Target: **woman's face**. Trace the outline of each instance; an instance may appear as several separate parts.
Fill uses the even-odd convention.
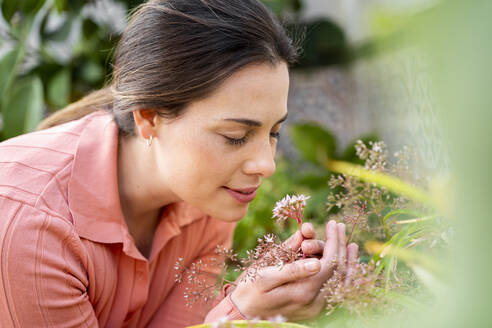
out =
[[[253,199],[262,179],[271,176],[275,170],[274,157],[282,121],[286,119],[289,82],[288,68],[284,62],[274,66],[263,64],[249,66],[235,73],[212,95],[205,99],[192,103],[178,119],[168,122],[160,122],[156,128],[156,138],[152,145],[156,154],[159,177],[156,181],[172,192],[175,198],[185,201],[217,219],[228,221],[237,221],[246,214],[249,202]]]

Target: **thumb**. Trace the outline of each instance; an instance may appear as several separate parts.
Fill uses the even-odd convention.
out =
[[[313,259],[300,260],[287,264],[281,267],[267,267],[258,271],[258,277],[256,280],[263,290],[267,291],[284,284],[306,278],[319,272],[321,268],[321,264],[320,260],[312,258]]]
[[[303,237],[301,234],[302,233],[298,230],[286,240],[283,243],[283,245],[291,249],[296,250],[296,249],[300,248],[304,238]]]

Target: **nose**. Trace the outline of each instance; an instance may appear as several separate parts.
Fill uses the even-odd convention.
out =
[[[252,175],[256,175],[260,176],[264,178],[270,177],[275,172],[276,166],[274,159],[275,153],[275,147],[268,143],[266,143],[260,147],[256,147],[250,152],[248,159],[244,163],[243,170],[245,174]]]

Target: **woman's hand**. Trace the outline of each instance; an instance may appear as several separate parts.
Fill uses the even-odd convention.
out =
[[[302,227],[302,238],[300,232],[297,232],[286,241],[285,245],[295,249],[301,247],[306,256],[315,256],[311,258],[301,259],[285,265],[280,269],[276,267],[268,267],[258,270],[256,279],[252,281],[244,281],[239,283],[232,293],[231,298],[241,313],[247,317],[255,317],[268,318],[279,314],[291,320],[298,320],[312,317],[318,314],[324,305],[325,296],[320,291],[324,283],[332,276],[337,264],[337,257],[341,260],[342,269],[349,273],[350,269],[347,265],[347,255],[349,259],[348,263],[355,263],[357,256],[357,247],[354,243],[346,247],[345,230],[345,225],[330,221],[326,227],[326,242],[311,239],[315,237],[312,225],[306,223]]]
[[[322,256],[325,245],[324,241],[315,239],[316,235],[313,225],[310,223],[304,223],[301,228],[302,229],[297,231],[283,243],[285,246],[295,250],[301,248],[303,254],[307,257],[314,257],[320,259]]]

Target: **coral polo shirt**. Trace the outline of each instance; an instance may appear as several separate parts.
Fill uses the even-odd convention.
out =
[[[96,112],[81,119],[49,129],[28,134],[0,143],[0,327],[183,327],[205,321],[214,321],[226,315],[233,319],[243,318],[227,296],[223,292],[213,309],[211,304],[198,304],[188,309],[184,296],[185,283],[175,283],[175,262],[181,257],[186,265],[215,256],[214,249],[219,244],[230,247],[234,224],[216,220],[183,202],[166,206],[156,230],[149,259],[142,256],[129,233],[121,209],[118,192],[117,167],[118,130],[110,115],[103,112]]]

